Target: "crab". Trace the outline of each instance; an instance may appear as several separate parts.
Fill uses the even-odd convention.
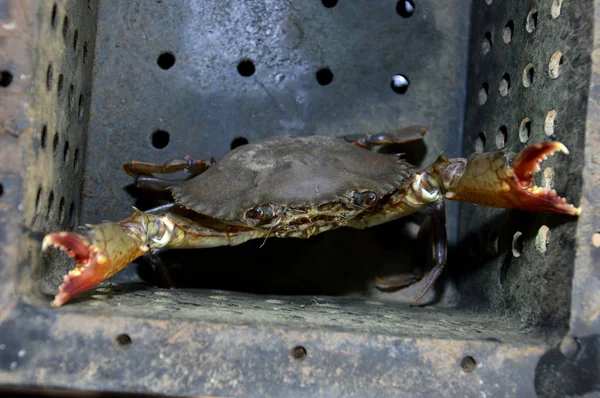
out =
[[[307,238],[341,227],[363,229],[391,221],[421,211],[427,215],[422,225],[428,225],[432,233],[432,254],[435,264],[410,306],[416,305],[432,287],[446,264],[447,247],[444,200],[457,200],[483,206],[555,213],[577,216],[582,212],[553,191],[536,186],[533,178],[542,160],[558,151],[568,155],[568,149],[560,142],[540,142],[527,147],[518,154],[504,150],[474,154],[467,158],[445,158],[441,152],[434,162],[419,172],[401,156],[374,150],[379,146],[421,140],[428,129],[422,126],[412,126],[389,134],[372,134],[338,137],[321,136],[275,137],[237,147],[218,161],[193,160],[189,157],[160,164],[131,161],[123,165],[125,172],[135,179],[136,186],[143,189],[169,191],[173,202],[143,212],[134,207],[132,215],[120,221],[85,226],[82,234],[67,231],[50,233],[44,237],[42,248],[58,247],[75,260],[75,266],[65,277],[51,305],[58,307],[117,273],[138,257],[168,249],[207,248],[238,245],[254,239],[279,238]],[[401,288],[421,280],[425,274],[421,271],[399,277],[384,279],[376,278],[375,285],[381,289]],[[186,171],[190,177],[177,181],[155,175]]]

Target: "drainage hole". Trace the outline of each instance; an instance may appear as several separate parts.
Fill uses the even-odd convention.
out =
[[[396,6],[396,11],[400,16],[404,18],[408,18],[412,16],[414,14],[415,10],[415,5],[414,1],[410,0],[399,0]]]
[[[510,75],[507,73],[505,73],[502,78],[499,85],[499,91],[501,96],[507,96],[510,89]]]
[[[66,41],[68,37],[69,25],[69,20],[68,16],[65,16],[63,22],[62,32],[64,40]]]
[[[550,136],[554,134],[555,130],[555,125],[556,121],[557,111],[553,109],[548,112],[545,119],[544,126],[544,131],[547,136]]]
[[[168,132],[162,130],[158,130],[153,133],[152,132],[151,141],[152,145],[154,148],[161,149],[165,148],[168,144],[169,143],[170,135]]]
[[[157,60],[157,63],[160,68],[164,70],[170,69],[175,63],[176,60],[174,55],[173,54],[169,52],[165,52],[165,53],[160,54]]]
[[[397,74],[397,75],[392,76],[391,87],[396,94],[402,94],[406,93],[410,84],[409,80],[406,76],[401,74]]]
[[[524,118],[521,123],[519,129],[519,139],[522,143],[526,143],[528,140],[530,135],[531,129],[531,122],[529,118]]]
[[[52,8],[51,17],[51,26],[53,29],[56,28],[56,23],[57,9],[57,5],[58,4],[54,3]]]
[[[300,360],[304,359],[307,355],[307,350],[302,346],[297,346],[292,349],[291,354],[294,359]]]
[[[475,359],[471,356],[465,356],[460,362],[460,366],[464,372],[472,372],[476,367],[477,363]]]
[[[64,82],[64,77],[62,73],[60,75],[59,73],[57,84],[57,96],[59,97],[61,96]]]
[[[517,258],[521,256],[524,246],[523,234],[519,231],[518,231],[513,235],[512,244],[512,252],[513,256]]]
[[[6,70],[4,70],[0,72],[0,86],[3,87],[7,87],[11,84],[13,80],[13,76],[12,73]]]
[[[505,148],[508,134],[507,127],[503,124],[499,129],[497,133],[496,132],[495,140],[496,148],[501,149]]]
[[[70,141],[66,140],[64,145],[63,152],[63,162],[67,163],[69,148],[69,142]]]
[[[84,42],[83,48],[83,52],[82,59],[83,64],[86,64],[87,60],[88,52],[87,42]]]
[[[563,66],[564,61],[564,57],[561,51],[556,51],[551,57],[549,64],[549,74],[551,78],[555,79],[560,75],[561,69],[562,64]]]
[[[45,124],[42,128],[40,140],[42,150],[43,149],[45,149],[47,144],[47,127]]]
[[[241,76],[248,77],[252,76],[255,72],[255,66],[253,62],[249,59],[245,59],[241,61],[240,61],[237,67],[238,72]]]
[[[51,62],[48,66],[46,76],[46,81],[47,89],[50,90],[51,90],[53,79],[53,70]]]
[[[523,70],[522,81],[524,87],[528,88],[532,86],[534,75],[534,68],[533,64],[529,63]]]
[[[334,76],[330,69],[326,68],[322,68],[316,72],[316,79],[319,84],[323,86],[330,84],[332,81]]]
[[[485,150],[486,140],[486,136],[484,132],[480,132],[477,137],[475,141],[475,151],[479,153],[483,153]]]
[[[485,55],[491,50],[492,46],[492,36],[491,32],[486,32],[482,41],[482,54]]]
[[[64,221],[65,215],[65,200],[62,196],[59,202],[59,219],[61,223]]]
[[[503,30],[503,42],[507,44],[511,42],[513,36],[514,28],[514,23],[511,19],[505,26]]]
[[[73,43],[73,51],[76,52],[78,43],[78,31],[77,28],[74,32]]]
[[[81,95],[79,96],[78,107],[78,115],[79,119],[81,119],[83,118],[84,110],[83,104],[84,98],[83,100],[83,95]]]
[[[244,137],[237,137],[233,139],[230,145],[231,150],[241,146],[246,145],[249,143],[248,139]]]
[[[484,82],[479,90],[478,97],[478,101],[479,105],[483,105],[487,102],[489,93],[489,84]]]
[[[132,345],[132,341],[131,337],[127,334],[120,334],[115,338],[115,342],[118,347],[123,348],[128,348]]]
[[[533,8],[528,14],[526,20],[526,28],[527,32],[531,33],[537,28],[538,16],[538,12],[536,8]]]
[[[559,17],[561,13],[561,9],[563,1],[564,0],[554,0],[551,6],[551,15],[553,19],[555,19]]]
[[[40,201],[42,193],[42,188],[40,184],[38,187],[38,189],[36,194],[35,205],[36,213],[39,213],[39,209]]]
[[[74,153],[74,157],[73,166],[75,170],[78,168],[79,154],[79,150],[80,149],[76,148]]]
[[[322,4],[327,8],[331,8],[335,7],[338,3],[338,0],[322,0]]]
[[[52,191],[51,190],[49,194],[48,201],[47,216],[49,216],[53,208],[54,202],[54,192]]]
[[[59,136],[58,132],[55,132],[53,139],[53,153],[55,153],[59,145]]]

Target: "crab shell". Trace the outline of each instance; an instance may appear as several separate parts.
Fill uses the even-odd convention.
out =
[[[298,209],[339,202],[354,192],[373,192],[380,198],[407,187],[412,181],[414,174],[411,166],[396,156],[366,150],[351,144],[340,142],[339,138],[320,136],[302,137],[278,137],[238,147],[205,172],[177,186],[169,188],[178,204],[201,214],[235,225],[248,225],[247,212],[260,204],[272,203],[283,208]]]

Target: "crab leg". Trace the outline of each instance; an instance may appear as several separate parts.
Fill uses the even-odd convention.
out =
[[[157,164],[134,161],[128,162],[123,164],[124,170],[131,176],[135,178],[142,176],[151,176],[155,173],[160,174],[168,174],[183,171],[190,173],[194,175],[198,175],[210,168],[211,163],[204,160],[196,161],[187,156],[184,160],[176,159],[168,161],[163,164]]]
[[[347,135],[339,137],[346,141],[366,149],[371,149],[375,146],[389,145],[394,144],[402,144],[422,139],[425,134],[428,130],[428,127],[422,126],[411,126],[389,133],[383,133],[375,134],[371,133],[361,134]]]
[[[135,259],[147,253],[164,248],[205,248],[221,246],[233,246],[265,235],[263,231],[226,228],[217,229],[212,226],[204,226],[179,214],[168,212],[155,214],[136,210],[129,218],[116,222],[107,222],[96,225],[87,225],[87,231],[85,235],[68,232],[59,232],[46,235],[43,241],[43,251],[52,246],[60,248],[75,260],[75,268],[66,275],[57,295],[52,303],[53,307],[59,307],[72,298],[86,291],[115,274]]]
[[[419,231],[418,238],[419,242],[423,239],[426,232],[431,231],[431,242],[432,256],[435,262],[435,266],[429,274],[419,295],[412,300],[411,307],[415,305],[431,290],[441,273],[446,263],[447,253],[447,237],[446,230],[445,207],[442,199],[430,205],[426,211],[426,216]],[[395,278],[386,279],[376,278],[376,282],[375,286],[381,289],[394,289],[406,287],[421,280],[423,276],[423,267],[419,267],[416,271],[410,274]]]

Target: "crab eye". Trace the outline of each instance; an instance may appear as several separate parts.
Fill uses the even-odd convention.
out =
[[[369,192],[366,196],[365,200],[365,204],[368,206],[370,206],[374,205],[377,200],[377,196],[376,193],[372,192]]]
[[[258,205],[252,209],[247,212],[247,217],[262,221],[268,220],[274,217],[274,208],[270,205]]]

